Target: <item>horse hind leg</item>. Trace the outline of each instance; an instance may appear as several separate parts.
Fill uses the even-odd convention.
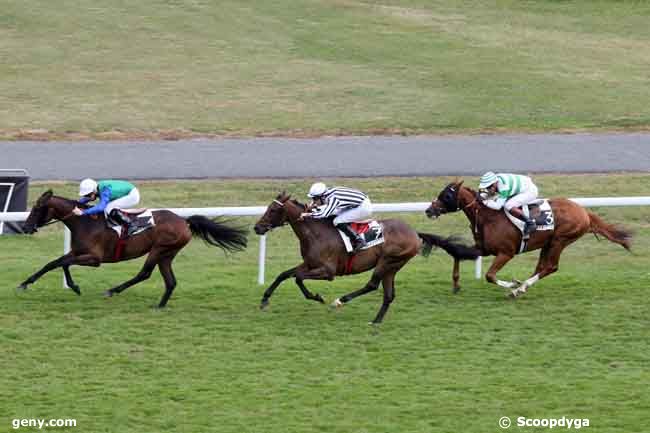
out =
[[[159,263],[158,264],[159,269],[164,281],[165,285],[165,291],[159,303],[158,308],[164,308],[169,300],[176,286],[177,282],[173,272],[172,265],[173,257],[169,258],[166,258]]]
[[[382,305],[379,310],[375,318],[375,319],[370,323],[374,325],[379,324],[383,321],[384,316],[388,310],[395,297],[395,290],[394,285],[395,277],[395,273],[391,273],[384,276],[382,281],[383,291],[383,300]]]
[[[143,266],[139,273],[131,279],[106,291],[104,294],[107,297],[111,297],[116,294],[120,293],[126,289],[140,282],[148,279],[151,275],[158,262],[158,255],[156,254],[150,253]]]
[[[368,293],[373,291],[377,289],[382,279],[382,274],[375,270],[373,273],[371,278],[366,285],[362,288],[353,292],[347,294],[336,299],[332,302],[331,307],[335,308],[339,308],[343,307],[346,303],[357,297]]]
[[[527,292],[527,290],[539,280],[555,272],[559,269],[559,261],[562,251],[571,243],[576,240],[574,239],[568,242],[560,242],[552,244],[542,250],[535,272],[531,277],[526,280],[518,287],[512,291],[511,296],[516,297]]]

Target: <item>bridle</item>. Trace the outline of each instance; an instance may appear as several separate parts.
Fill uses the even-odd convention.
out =
[[[70,212],[61,218],[54,218],[50,221],[41,225],[40,227],[43,227],[60,222],[62,222],[75,215],[73,211],[70,211]],[[48,205],[43,205],[46,206]]]
[[[475,234],[479,233],[478,227],[479,213],[480,207],[478,204],[478,192],[472,201],[468,204],[462,207],[462,210],[471,209],[471,207],[474,207],[474,225],[473,230]],[[457,209],[461,209],[460,202],[460,189],[456,193],[456,197],[457,201],[456,206]],[[451,190],[455,192],[454,188],[450,187]]]

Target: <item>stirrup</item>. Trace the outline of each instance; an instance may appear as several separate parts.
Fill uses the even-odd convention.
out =
[[[537,227],[537,225],[534,220],[529,220],[525,222],[524,231],[527,234],[529,234],[535,231]]]

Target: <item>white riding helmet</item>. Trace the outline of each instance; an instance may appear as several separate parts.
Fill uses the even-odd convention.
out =
[[[498,181],[497,175],[493,172],[489,171],[482,176],[480,180],[479,189],[485,189],[492,185],[493,184]]]
[[[317,182],[312,185],[307,195],[311,198],[319,197],[323,195],[327,189],[327,187],[324,183],[320,182]]]
[[[97,191],[98,186],[96,181],[92,179],[88,178],[85,179],[80,182],[80,186],[79,195],[81,196],[85,196],[93,192]]]

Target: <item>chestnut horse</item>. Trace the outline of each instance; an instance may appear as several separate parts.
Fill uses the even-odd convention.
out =
[[[514,297],[526,293],[528,288],[541,279],[557,271],[561,253],[569,245],[587,233],[604,236],[608,240],[621,245],[629,251],[632,235],[626,230],[604,222],[601,218],[572,201],[564,198],[556,198],[549,200],[554,216],[555,226],[554,230],[536,231],[531,234],[525,251],[541,249],[537,266],[531,277],[523,282],[516,280],[511,282],[498,280],[496,276],[497,272],[518,253],[522,234],[510,221],[502,210],[493,210],[483,204],[475,191],[462,185],[462,180],[446,186],[425,212],[428,217],[435,218],[443,214],[462,210],[468,218],[477,247],[483,256],[492,255],[497,256],[486,274],[487,281],[512,290],[510,296]]]
[[[55,196],[49,189],[37,201],[30,213],[23,228],[26,233],[33,234],[38,228],[56,220],[62,221],[71,232],[71,251],[48,264],[20,284],[19,289],[24,289],[46,273],[59,267],[63,268],[67,285],[80,296],[80,288],[73,282],[69,269],[70,265],[77,265],[98,267],[102,263],[110,263],[133,259],[149,253],[142,269],[135,277],[105,292],[105,296],[110,297],[137,283],[148,279],[157,264],[164,281],[166,289],[157,307],[165,307],[176,285],[176,281],[172,268],[172,262],[178,252],[195,236],[199,236],[211,245],[219,247],[226,251],[244,250],[247,242],[245,232],[239,229],[230,227],[197,215],[185,219],[169,211],[161,210],[152,212],[156,226],[124,240],[121,256],[116,257],[116,249],[118,242],[118,234],[107,226],[103,213],[99,217],[83,216],[75,216],[72,212],[75,207],[82,206],[78,202]]]
[[[348,254],[337,230],[329,219],[300,218],[301,213],[306,211],[305,206],[294,200],[290,200],[290,196],[283,192],[269,205],[265,213],[256,224],[254,230],[260,236],[274,228],[289,224],[300,241],[302,263],[280,274],[264,293],[260,307],[265,308],[269,303],[269,299],[280,283],[292,276],[306,299],[325,303],[320,295],[311,293],[304,285],[303,280],[309,279],[324,280],[332,280],[337,276],[361,273],[374,268],[370,281],[361,289],[336,299],[331,306],[339,308],[356,297],[377,290],[381,281],[383,288],[383,303],[372,323],[377,324],[381,322],[395,296],[395,275],[407,262],[421,251],[426,255],[434,246],[442,248],[457,260],[474,259],[478,256],[478,251],[435,235],[418,233],[405,223],[396,219],[381,220],[385,239],[384,243],[361,251],[354,255]]]

